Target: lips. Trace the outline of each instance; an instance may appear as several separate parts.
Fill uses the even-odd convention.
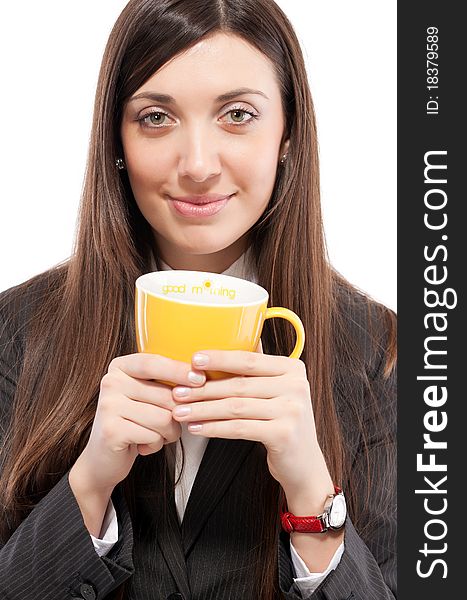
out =
[[[230,198],[234,194],[216,194],[212,193],[212,194],[193,196],[169,197],[173,200],[180,202],[184,202],[197,205],[202,205],[211,203],[216,202]]]
[[[214,215],[221,211],[228,203],[234,194],[233,194],[229,196],[212,195],[193,198],[192,196],[189,201],[187,200],[171,199],[170,203],[174,208],[177,214],[190,218],[196,218],[209,217]],[[218,199],[212,200],[213,197]]]

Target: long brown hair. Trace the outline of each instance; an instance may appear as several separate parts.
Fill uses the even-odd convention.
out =
[[[28,323],[20,323],[24,336],[24,361],[17,385],[11,421],[0,449],[0,500],[5,517],[0,523],[0,540],[5,542],[37,503],[76,461],[88,440],[98,401],[100,381],[113,357],[136,352],[133,317],[134,279],[151,269],[151,253],[157,254],[149,226],[136,206],[127,175],[115,169],[115,160],[122,152],[119,131],[124,103],[151,75],[174,56],[210,34],[221,31],[240,36],[268,57],[274,66],[281,93],[286,126],[283,139],[290,138],[287,163],[279,168],[271,199],[260,221],[249,231],[260,284],[270,291],[270,305],[287,306],[301,316],[308,338],[301,358],[306,365],[312,393],[318,438],[334,482],[341,482],[349,467],[333,396],[335,377],[345,363],[347,370],[364,379],[362,362],[345,336],[344,318],[337,302],[339,291],[352,288],[328,265],[321,218],[317,138],[314,111],[300,45],[288,19],[272,0],[130,0],[113,28],[104,54],[96,94],[91,140],[74,251],[68,260],[18,287],[26,294],[31,285],[41,282],[41,293],[37,295]],[[264,508],[261,551],[257,565],[257,598],[267,600],[279,598],[276,563],[279,510],[284,494],[264,465],[262,486]],[[290,327],[279,319],[267,321],[262,335],[264,353],[289,355],[295,339]],[[388,319],[390,357],[387,367],[389,373],[394,355],[393,316],[379,306],[380,320]],[[125,494],[132,513],[137,482],[132,472],[125,482]],[[167,457],[164,451],[142,459],[166,467]],[[351,485],[347,492],[352,517],[357,521]],[[119,596],[125,598],[123,585]]]

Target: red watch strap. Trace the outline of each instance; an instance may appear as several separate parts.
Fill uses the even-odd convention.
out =
[[[289,533],[293,531],[295,532],[316,533],[322,533],[327,529],[321,517],[297,517],[288,512],[281,513],[281,522],[284,530]]]
[[[284,508],[280,515],[282,527],[288,533],[292,532],[319,533],[323,532],[327,530],[327,526],[324,518],[324,514],[317,516],[296,516],[286,510],[286,506],[284,503]],[[336,495],[342,492],[340,488],[334,485],[335,493]]]

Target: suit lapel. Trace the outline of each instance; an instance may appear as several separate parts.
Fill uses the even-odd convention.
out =
[[[181,535],[184,554],[187,556],[208,518],[227,489],[230,483],[248,454],[254,447],[256,442],[245,440],[234,440],[211,438],[208,443],[190,494],[181,526]]]
[[[159,525],[157,529],[157,542],[161,552],[172,575],[177,584],[179,591],[185,599],[191,598],[191,594],[182,543],[181,534],[181,530],[175,503],[173,488],[173,474],[170,472],[167,496],[167,513],[165,516],[159,505],[158,517]]]
[[[181,594],[186,598],[191,598],[191,592],[187,573],[186,558],[210,515],[224,494],[248,454],[255,446],[255,442],[244,440],[230,440],[213,438],[209,440],[205,451],[190,494],[181,526],[180,525],[176,508],[173,490],[170,484],[167,496],[167,515],[162,514],[161,506],[157,517],[159,522],[157,540],[161,552]]]

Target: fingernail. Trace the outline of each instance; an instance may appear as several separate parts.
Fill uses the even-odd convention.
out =
[[[188,426],[188,430],[192,432],[196,432],[201,430],[202,428],[202,424],[189,424]]]
[[[185,397],[189,396],[190,392],[190,388],[186,387],[174,387],[173,390],[174,395],[178,397]]]
[[[188,374],[188,378],[191,383],[198,384],[204,383],[205,379],[205,375],[203,374],[199,374],[192,371],[191,370]]]
[[[188,406],[177,406],[173,411],[173,413],[177,416],[184,416],[190,414],[192,409]]]
[[[195,353],[193,356],[192,361],[193,359],[193,364],[197,366],[205,366],[207,365],[209,361],[209,357],[207,355],[200,353]]]

